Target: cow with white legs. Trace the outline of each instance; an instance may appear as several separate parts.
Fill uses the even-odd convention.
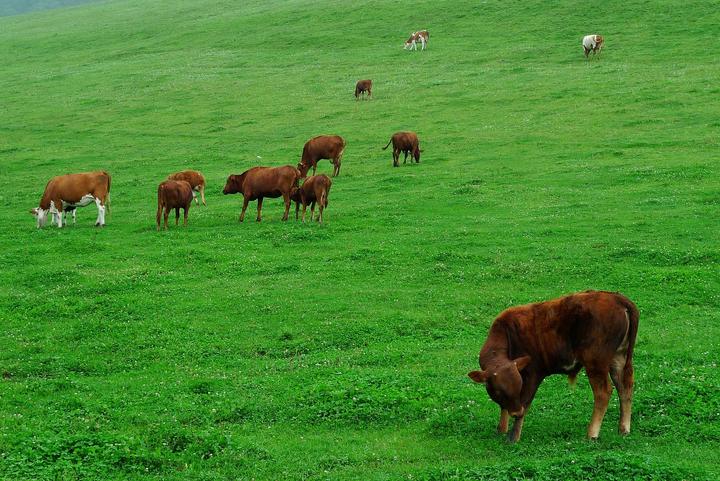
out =
[[[425,50],[429,39],[429,31],[425,30],[415,32],[411,33],[410,38],[406,41],[404,45],[404,49],[417,50],[417,42],[421,42],[421,50]]]
[[[582,41],[584,54],[587,59],[591,51],[594,55],[600,53],[604,45],[604,37],[601,35],[593,34],[584,36]]]
[[[58,226],[62,228],[64,214],[71,211],[75,221],[75,212],[78,207],[83,207],[95,203],[99,212],[95,226],[104,226],[106,209],[109,209],[109,197],[111,178],[107,172],[103,171],[84,173],[70,174],[54,177],[47,184],[39,205],[30,211],[36,218],[38,228],[42,228],[46,222],[49,213]]]

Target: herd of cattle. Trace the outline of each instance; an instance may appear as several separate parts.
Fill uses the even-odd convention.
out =
[[[499,433],[509,433],[509,417],[514,417],[513,427],[507,438],[512,442],[519,441],[525,416],[543,379],[554,374],[567,374],[572,383],[582,367],[586,370],[594,396],[594,409],[587,432],[588,438],[597,439],[608,405],[613,384],[618,391],[620,402],[619,433],[629,434],[634,378],[632,356],[638,330],[639,312],[634,303],[622,294],[602,291],[585,291],[549,301],[513,307],[505,310],[495,319],[479,355],[480,369],[467,374],[473,381],[484,384],[491,399],[500,406]],[[305,143],[298,166],[254,167],[238,175],[229,175],[222,194],[243,194],[243,205],[239,220],[243,221],[249,201],[258,200],[257,221],[261,221],[263,198],[283,197],[285,205],[283,221],[288,219],[291,202],[296,202],[295,217],[299,216],[299,204],[303,206],[302,220],[305,220],[306,207],[310,204],[312,221],[316,203],[319,208],[318,221],[322,222],[333,180],[325,174],[316,175],[318,160],[329,159],[333,166],[333,178],[339,175],[346,141],[338,135],[321,135]],[[109,210],[111,177],[106,171],[57,176],[48,182],[38,207],[31,210],[41,229],[50,213],[53,222],[62,227],[70,213],[76,222],[76,208],[95,203],[98,210],[96,226],[105,226],[105,213]],[[193,199],[199,206],[198,193],[204,206],[206,181],[200,172],[187,170],[171,175],[158,186],[157,229],[160,230],[162,216],[167,230],[169,213],[175,209],[176,225],[179,221],[179,210],[183,209],[185,225]],[[398,168],[400,153],[419,164],[421,152],[417,135],[413,132],[397,132],[383,149],[393,145],[393,166]],[[599,35],[587,35],[582,42],[585,55],[600,53],[605,40]],[[427,30],[413,32],[405,44],[406,49],[417,50],[417,41],[425,51],[429,36]],[[354,97],[372,96],[372,80],[357,81]],[[306,176],[312,167],[312,176]]]

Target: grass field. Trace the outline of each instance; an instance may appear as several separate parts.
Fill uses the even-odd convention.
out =
[[[720,341],[720,119],[720,65],[713,50],[720,14],[714,1],[610,0],[582,9],[573,2],[375,1],[360,4],[344,1],[118,0],[0,18],[0,202],[0,266],[0,372],[0,479],[282,480],[658,479],[720,479]],[[614,395],[598,442],[584,440],[593,396],[583,373],[573,390],[562,375],[545,380],[528,415],[521,442],[511,446],[494,433],[499,409],[468,377],[493,318],[504,308],[590,288],[622,291],[638,305],[642,316],[635,354],[636,382],[632,435],[617,436],[618,406]],[[306,139],[325,132],[345,136],[347,143],[341,175],[334,181],[324,225],[281,222],[282,201],[266,200],[263,223],[237,221],[242,197],[221,195],[226,176],[256,165],[296,164]],[[112,206],[106,229],[94,229],[95,207],[80,209],[76,227],[37,229],[28,209],[37,206],[45,184],[53,175],[106,168],[112,175]],[[169,172],[197,168],[208,178],[207,207],[191,208],[189,227],[155,232],[156,186]],[[396,130],[417,130],[424,152],[420,164],[391,168],[391,152],[380,150]],[[607,37],[602,57],[585,62],[579,41],[595,31]],[[410,31],[430,29],[428,51],[407,53],[401,46]],[[356,79],[374,79],[374,100],[356,102],[352,95]]]

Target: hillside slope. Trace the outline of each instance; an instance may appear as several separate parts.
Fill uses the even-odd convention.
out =
[[[709,2],[609,0],[585,12],[566,2],[420,1],[408,6],[383,0],[357,5],[342,1],[121,0],[0,19],[0,202],[0,260],[5,278],[0,291],[0,478],[15,479],[717,479],[720,408],[717,340],[720,336],[718,116],[719,66],[710,48],[720,14]],[[503,308],[591,288],[623,291],[641,308],[632,435],[622,439],[615,433],[619,410],[614,396],[598,443],[583,440],[592,407],[591,391],[584,376],[573,391],[559,375],[541,385],[518,445],[508,445],[494,433],[498,412],[484,390],[467,379],[492,320]],[[334,180],[324,226],[281,221],[282,201],[266,199],[263,223],[237,223],[242,198],[220,194],[227,176],[255,165],[295,165],[308,137],[335,132],[348,140],[341,175]],[[37,205],[46,181],[55,174],[103,168],[112,173],[112,208],[106,229],[94,229],[95,207],[80,209],[76,227],[36,229],[28,210]],[[167,174],[187,167],[201,170],[208,179],[207,207],[191,208],[189,228],[155,232],[156,186]],[[416,130],[421,139],[422,163],[393,168],[385,143],[398,130]],[[608,43],[600,58],[584,61],[580,40],[592,31],[604,34]],[[401,49],[409,31],[430,29],[428,51],[408,52]],[[356,79],[374,79],[373,100],[356,102],[352,96]],[[319,171],[331,173],[330,163],[321,160]]]

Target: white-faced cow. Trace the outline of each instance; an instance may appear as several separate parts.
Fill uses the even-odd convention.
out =
[[[593,55],[600,53],[604,45],[604,40],[603,36],[595,34],[590,35],[586,35],[583,39],[582,43],[585,57],[588,58],[590,52],[593,52]]]
[[[626,434],[630,433],[631,411],[634,379],[633,352],[638,330],[639,312],[634,303],[621,294],[602,291],[587,291],[549,301],[514,307],[504,310],[494,321],[479,355],[481,370],[469,372],[469,377],[476,382],[485,384],[489,396],[501,409],[498,433],[507,433],[510,415],[515,419],[512,431],[508,436],[509,441],[514,442],[520,439],[524,419],[539,386],[545,377],[554,374],[567,374],[572,383],[583,366],[587,373],[594,397],[594,409],[586,435],[592,439],[598,438],[602,421],[606,412],[612,389],[608,375],[618,391],[620,402],[619,433]]]
[[[332,185],[332,181],[326,174],[312,176],[306,179],[302,186],[293,189],[290,199],[296,202],[296,221],[298,218],[299,204],[302,203],[302,222],[305,222],[306,207],[309,203],[311,207],[311,221],[313,221],[315,205],[317,203],[319,207],[319,215],[317,219],[319,223],[323,223],[323,213],[328,204],[328,197],[330,189]]]
[[[282,197],[285,203],[285,211],[282,220],[287,221],[290,205],[290,195],[293,188],[297,187],[300,173],[295,167],[288,165],[280,167],[254,167],[239,175],[230,175],[223,190],[223,195],[241,193],[244,197],[242,210],[238,221],[243,222],[248,203],[254,200],[258,200],[258,207],[257,222],[261,221],[262,202],[265,197],[273,198]]]
[[[204,176],[200,172],[193,170],[187,170],[175,173],[168,176],[168,180],[185,181],[189,183],[192,189],[196,205],[200,205],[195,192],[199,192],[203,205],[206,205],[204,193],[206,182]]]
[[[417,42],[421,42],[421,49],[425,50],[427,44],[429,39],[429,31],[425,30],[415,32],[411,33],[410,37],[404,44],[404,49],[417,50]]]
[[[404,164],[407,160],[408,154],[411,154],[418,164],[420,161],[420,153],[422,152],[419,147],[419,140],[416,133],[412,132],[396,132],[391,138],[387,145],[382,149],[385,150],[392,142],[393,146],[393,167],[399,167],[399,157],[400,153],[404,153]]]
[[[333,177],[339,175],[342,157],[346,145],[345,141],[341,136],[335,135],[321,135],[313,138],[306,142],[303,149],[301,160],[297,167],[301,174],[302,178],[306,177],[309,168],[312,167],[313,171],[313,176],[316,172],[317,166],[317,162],[322,159],[328,159],[334,164]]]
[[[178,225],[179,219],[179,210],[183,208],[184,218],[183,226],[187,226],[188,214],[194,195],[191,184],[183,180],[167,180],[159,184],[158,189],[158,204],[156,218],[157,230],[160,230],[161,217],[164,210],[164,229],[168,230],[168,219],[170,211],[174,209],[176,216],[176,225]]]
[[[106,207],[109,212],[109,198],[111,179],[110,175],[104,171],[70,174],[54,177],[48,182],[38,207],[30,210],[37,220],[37,227],[42,228],[45,224],[49,212],[59,227],[63,227],[63,213],[71,211],[75,219],[75,208],[86,206],[94,202],[99,210],[95,226],[105,226]]]
[[[363,80],[359,80],[356,85],[355,91],[355,95],[356,99],[359,99],[363,93],[367,93],[367,98],[372,98],[372,80],[368,79]]]

